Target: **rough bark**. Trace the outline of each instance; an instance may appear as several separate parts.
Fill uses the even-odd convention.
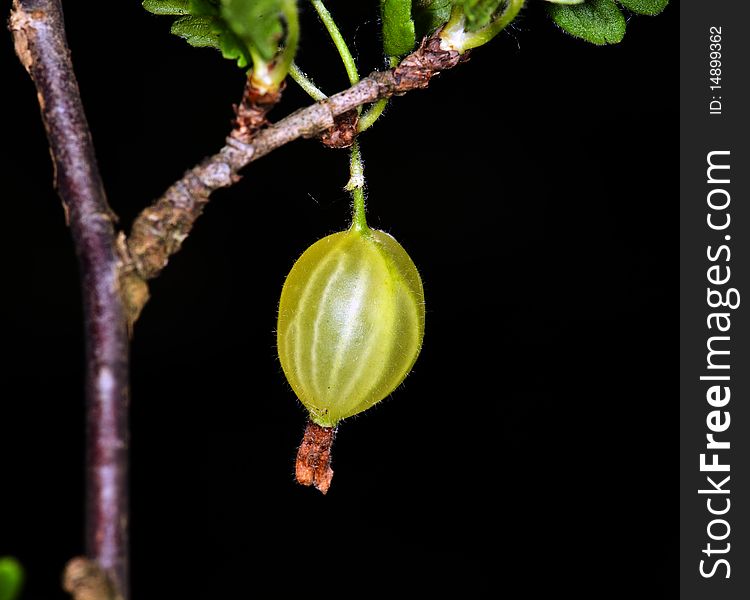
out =
[[[348,148],[353,145],[357,134],[357,127],[359,119],[359,115],[357,110],[353,110],[336,117],[334,127],[321,133],[320,136],[321,142],[326,146],[332,148]]]
[[[280,101],[283,89],[283,84],[279,90],[269,91],[261,91],[254,86],[252,78],[248,76],[240,105],[235,105],[235,121],[230,136],[244,143],[250,143],[257,132],[268,124],[267,113]]]

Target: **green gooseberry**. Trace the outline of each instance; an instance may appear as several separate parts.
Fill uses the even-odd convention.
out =
[[[336,233],[321,239],[308,248],[295,263],[283,286],[279,307],[277,333],[277,348],[283,370],[296,395],[308,410],[312,421],[323,427],[334,427],[340,420],[364,411],[390,394],[404,379],[414,365],[422,345],[425,319],[424,293],[420,276],[411,258],[393,237],[382,231],[352,226],[349,230]]]

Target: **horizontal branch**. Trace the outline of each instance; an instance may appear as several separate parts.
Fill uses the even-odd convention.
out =
[[[350,88],[313,105],[299,110],[274,124],[261,130],[248,142],[241,141],[231,134],[221,150],[190,170],[167,190],[163,196],[140,214],[134,223],[127,243],[130,256],[139,274],[144,280],[156,277],[166,265],[170,256],[178,251],[209,199],[212,192],[217,189],[230,186],[239,180],[238,172],[245,166],[297,138],[315,138],[335,126],[336,118],[363,105],[413,90],[427,87],[432,76],[463,61],[467,55],[441,49],[439,37],[434,36],[427,40],[413,53],[404,58],[396,68],[382,72],[375,72]]]

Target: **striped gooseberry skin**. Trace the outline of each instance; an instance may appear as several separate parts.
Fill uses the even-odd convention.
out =
[[[420,351],[424,332],[425,313],[423,287],[418,271],[407,253],[393,237],[381,231],[353,228],[327,236],[310,246],[295,263],[283,286],[279,307],[277,334],[277,346],[282,368],[295,393],[318,425],[331,428],[342,419],[364,411],[391,393],[409,373]]]

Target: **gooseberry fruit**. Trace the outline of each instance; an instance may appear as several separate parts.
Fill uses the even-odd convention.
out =
[[[296,395],[309,412],[311,421],[324,428],[332,428],[341,420],[366,410],[387,396],[402,382],[413,366],[421,348],[424,332],[425,312],[423,286],[418,271],[408,254],[392,236],[381,231],[353,225],[350,229],[324,237],[308,248],[295,263],[283,286],[278,312],[277,345],[282,368]]]

